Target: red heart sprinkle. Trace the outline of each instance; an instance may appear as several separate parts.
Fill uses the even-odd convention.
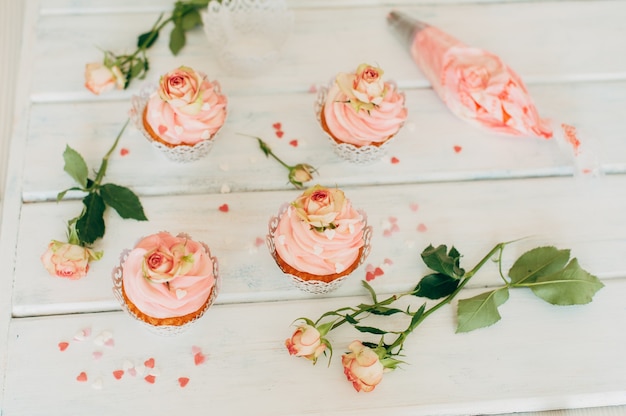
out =
[[[275,133],[278,138],[282,138],[284,134],[285,133],[281,130],[277,130]]]
[[[392,164],[396,164],[400,162],[400,161],[397,157],[393,156],[395,157],[392,157],[390,161],[391,161]]]
[[[229,211],[229,207],[228,204],[224,204],[218,207],[219,211],[223,212],[227,212]]]
[[[204,363],[206,359],[205,355],[200,352],[199,352],[194,355],[194,362],[196,366]]]
[[[456,153],[457,153],[461,152],[462,148],[461,146],[455,145],[453,148],[455,152]]]
[[[427,228],[425,224],[421,223],[420,223],[417,228],[417,231],[420,232],[426,232],[427,230]]]
[[[150,358],[144,362],[145,367],[150,368],[154,368],[155,362],[154,358]]]
[[[272,127],[276,130],[281,130],[282,125],[281,124],[280,122],[277,122],[272,125]]]
[[[120,155],[123,156],[127,155],[129,152],[130,151],[126,148],[121,148],[120,151]]]
[[[77,381],[82,382],[86,382],[88,380],[87,375],[85,372],[81,372],[76,378]]]
[[[163,125],[159,125],[158,128],[158,130],[159,134],[163,135],[168,129],[167,127]]]
[[[265,239],[264,239],[260,237],[256,237],[255,242],[255,246],[258,247],[259,247],[265,244]]]
[[[124,374],[124,371],[122,370],[116,370],[112,372],[115,379],[120,380]]]
[[[189,378],[185,377],[180,377],[178,380],[180,387],[184,388],[188,383],[189,382]]]
[[[373,273],[375,277],[380,276],[384,274],[384,272],[380,267],[376,267]]]
[[[68,348],[69,344],[68,342],[60,342],[58,345],[58,347],[60,351],[64,351]]]
[[[156,379],[157,378],[153,375],[148,375],[144,378],[145,380],[145,381],[151,384],[154,384]]]
[[[295,140],[291,140],[289,143],[291,146],[296,147],[298,146],[298,140],[294,139]]]
[[[366,275],[366,281],[370,281],[375,279],[376,276],[375,276],[373,272],[367,272]]]

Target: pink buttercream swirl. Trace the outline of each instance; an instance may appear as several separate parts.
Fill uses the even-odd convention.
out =
[[[411,54],[430,82],[435,90],[453,113],[462,118],[479,124],[492,130],[508,134],[534,136],[546,138],[552,137],[552,130],[548,121],[540,118],[537,110],[521,78],[496,55],[481,49],[470,47],[435,27],[429,26],[416,32],[411,49]]]
[[[222,94],[218,83],[209,81],[206,75],[191,68],[183,66],[168,73],[161,78],[158,90],[154,92],[147,103],[146,120],[150,127],[164,141],[173,145],[192,145],[204,140],[210,139],[224,124],[226,116],[227,97]]]
[[[155,318],[164,318],[182,316],[199,310],[207,300],[215,283],[212,259],[203,245],[182,235],[175,237],[166,232],[161,232],[142,239],[129,254],[123,265],[122,279],[124,292],[133,304],[144,313]]]
[[[279,223],[273,236],[276,253],[287,263],[295,269],[306,273],[323,276],[342,272],[352,265],[358,258],[360,249],[364,244],[363,237],[365,222],[363,215],[353,208],[350,202],[343,196],[343,192],[337,189],[329,190],[318,185],[304,192],[309,192],[305,198],[300,198],[290,205],[279,219]],[[328,194],[321,196],[326,192],[331,192],[336,195]]]
[[[405,100],[404,95],[398,92],[395,84],[383,81],[381,77],[383,72],[380,68],[373,67],[366,64],[360,64],[355,73],[340,73],[329,89],[323,108],[323,118],[329,133],[336,139],[343,142],[361,146],[384,142],[396,134],[406,119],[407,115],[407,110],[404,105]]]

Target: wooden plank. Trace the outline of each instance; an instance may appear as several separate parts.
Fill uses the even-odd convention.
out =
[[[622,79],[626,78],[626,57],[612,52],[626,49],[626,29],[621,25],[626,6],[623,2],[608,1],[574,2],[430,5],[401,8],[406,12],[440,26],[467,43],[497,53],[529,83]],[[290,91],[307,91],[313,83],[325,82],[338,71],[347,70],[364,61],[375,62],[384,67],[402,84],[423,87],[428,86],[420,72],[416,69],[405,47],[398,41],[385,22],[389,7],[338,8],[331,13],[324,9],[299,9],[295,11],[297,24],[282,53],[280,62],[269,72],[258,78],[235,78],[217,65],[201,29],[189,34],[187,47],[175,58],[167,49],[167,35],[159,40],[150,52],[152,70],[149,79],[157,79],[160,74],[183,63],[202,69],[221,81],[226,90],[239,94]],[[33,100],[40,101],[90,100],[97,99],[82,86],[85,62],[102,60],[98,48],[120,51],[132,50],[137,35],[151,27],[159,13],[130,14],[67,16],[45,15],[40,17],[32,88]],[[128,96],[128,91],[107,94],[109,100]],[[524,34],[519,36],[500,36],[501,32]],[[364,26],[367,30],[368,42],[362,42]],[[110,31],[112,21],[120,29]],[[332,28],[334,36],[324,36]],[[346,23],[353,21],[362,22],[358,25]]]
[[[623,355],[626,315],[622,300],[626,293],[626,279],[610,280],[590,305],[576,307],[555,307],[540,301],[527,292],[514,292],[502,310],[503,320],[491,327],[466,334],[454,334],[453,307],[444,307],[426,320],[407,340],[404,351],[407,364],[395,372],[388,373],[371,394],[356,393],[343,374],[339,357],[354,338],[375,341],[344,326],[330,335],[335,353],[329,368],[324,360],[314,367],[308,361],[288,356],[282,341],[290,335],[292,319],[302,316],[315,318],[326,310],[361,302],[364,297],[214,306],[188,332],[173,338],[154,335],[122,313],[91,314],[14,320],[11,325],[9,358],[4,415],[62,415],[86,412],[92,415],[136,414],[158,408],[160,413],[186,412],[196,414],[208,409],[215,414],[246,414],[253,408],[257,415],[310,414],[341,415],[409,414],[414,415],[466,415],[626,404],[626,369]],[[125,360],[137,365],[153,357],[158,374],[153,385],[127,372],[117,381],[111,373],[123,367]],[[100,347],[94,342],[104,331],[110,332],[114,341],[114,347]],[[204,364],[195,367],[192,350],[194,346],[201,348],[207,359]],[[81,343],[72,339],[75,333],[90,328],[91,336]],[[178,377],[189,377],[189,384],[182,390],[178,384]],[[389,318],[388,325],[402,327],[407,323]],[[75,379],[80,372],[86,372],[88,381],[80,383]],[[67,350],[60,352],[57,343],[69,342]],[[467,296],[475,295],[478,290],[466,290]],[[103,354],[98,360],[93,357],[95,350]]]
[[[551,178],[514,181],[495,181],[346,188],[345,192],[356,207],[365,210],[374,229],[371,254],[365,263],[379,266],[388,258],[394,265],[387,274],[372,283],[383,292],[410,290],[427,271],[419,259],[419,254],[429,243],[455,245],[464,256],[463,265],[471,269],[496,243],[527,237],[507,250],[504,262],[505,272],[519,255],[534,246],[549,245],[570,249],[586,269],[604,279],[626,276],[623,255],[626,250],[626,225],[622,219],[626,208],[626,195],[621,191],[626,185],[626,174],[589,181],[577,181],[570,178]],[[17,316],[42,315],[119,309],[112,295],[110,275],[123,249],[132,247],[140,237],[162,230],[187,233],[206,242],[218,258],[223,279],[223,288],[217,303],[270,301],[311,297],[293,287],[278,269],[264,246],[255,247],[255,239],[266,236],[268,219],[277,213],[280,205],[295,199],[299,191],[280,191],[142,198],[150,222],[122,221],[113,211],[107,214],[107,234],[94,248],[104,251],[104,257],[93,264],[88,276],[80,281],[71,281],[50,277],[38,260],[51,238],[62,239],[65,234],[65,223],[80,211],[80,202],[24,204],[21,215],[13,292],[13,313]],[[353,295],[361,291],[360,280],[366,277],[363,265],[333,296]],[[495,268],[475,281],[476,286],[498,284],[500,280]],[[395,217],[400,230],[385,237],[385,230],[391,230],[391,217]],[[228,203],[229,213],[219,212],[218,206]]]

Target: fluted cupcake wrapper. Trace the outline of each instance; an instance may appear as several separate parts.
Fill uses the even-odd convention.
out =
[[[266,237],[266,243],[269,251],[276,264],[295,287],[303,291],[314,294],[323,294],[331,292],[340,287],[350,275],[350,273],[329,282],[317,280],[305,280],[283,269],[278,259],[273,237],[275,233],[281,218],[286,212],[290,204],[284,204],[280,209],[278,215],[271,217],[268,224],[268,233]],[[372,227],[367,225],[367,216],[362,210],[357,211],[363,216],[365,223],[363,234],[364,247],[363,246],[355,268],[361,265],[366,259],[371,251],[371,247]]]
[[[221,128],[207,139],[199,142],[194,145],[178,145],[170,147],[153,139],[144,126],[143,117],[144,111],[152,93],[156,91],[156,86],[152,84],[142,86],[138,94],[131,97],[131,108],[129,112],[129,116],[133,124],[148,140],[154,147],[165,155],[169,160],[180,163],[186,163],[198,160],[204,157],[210,152],[217,134]],[[212,81],[218,92],[220,89],[220,84],[216,81]]]
[[[131,310],[129,309],[122,292],[123,266],[128,257],[131,249],[124,249],[120,255],[119,264],[115,266],[112,272],[113,290],[114,297],[119,301],[123,310],[130,316],[151,332],[163,336],[175,336],[184,332],[188,329],[200,319],[213,303],[217,297],[221,286],[221,280],[219,276],[219,270],[217,258],[212,256],[209,248],[205,243],[199,242],[203,247],[211,260],[213,265],[213,274],[215,278],[215,283],[212,289],[208,300],[202,310],[194,318],[182,325],[153,325],[143,320]],[[186,234],[181,233],[176,236],[190,238]]]

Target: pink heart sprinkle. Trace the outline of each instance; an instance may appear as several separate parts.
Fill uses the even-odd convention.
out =
[[[87,374],[85,372],[81,372],[76,378],[77,381],[82,382],[86,382],[88,379]]]
[[[96,360],[102,358],[103,354],[101,351],[94,351],[92,354],[93,358]]]
[[[114,347],[115,343],[113,338],[109,338],[105,340],[104,345],[108,347]]]
[[[387,258],[385,258],[383,262],[383,264],[388,265],[393,265],[393,261],[391,259]]]
[[[126,156],[129,152],[130,151],[126,148],[121,148],[120,151],[120,155],[122,156]]]
[[[159,125],[158,127],[158,131],[160,135],[163,135],[168,129],[167,127],[163,125]]]
[[[392,233],[391,230],[386,229],[386,230],[383,231],[383,236],[386,237],[390,237]]]
[[[150,368],[154,368],[155,362],[154,358],[150,358],[144,362],[145,367]]]
[[[291,146],[296,147],[298,146],[298,140],[294,139],[295,140],[291,140],[289,143]]]
[[[157,378],[153,375],[148,375],[143,379],[147,382],[151,384],[154,384],[156,379]]]
[[[417,211],[419,207],[417,203],[411,203],[410,206],[409,206],[412,211],[415,212]]]
[[[456,153],[457,153],[461,152],[462,148],[461,146],[455,145],[453,148],[455,152]]]
[[[255,242],[255,246],[258,247],[259,247],[265,244],[265,239],[264,239],[260,237],[256,237]]]
[[[128,372],[132,377],[133,375],[133,377],[137,375],[137,372],[135,368],[130,368],[129,370],[128,368]]]
[[[227,212],[229,211],[229,207],[228,204],[224,204],[218,207],[219,211],[223,212]]]
[[[373,273],[375,277],[380,276],[384,274],[384,272],[380,267],[376,267],[376,268]]]
[[[311,85],[308,90],[309,93],[316,93],[317,91],[317,86],[315,84],[311,84]]]
[[[277,130],[275,133],[278,138],[282,138],[284,134],[285,133],[281,130]]]
[[[197,366],[204,363],[206,359],[205,355],[200,352],[197,352],[194,356],[194,362],[196,366]]]
[[[116,370],[112,372],[115,379],[120,380],[124,374],[124,370]]]
[[[395,157],[392,157],[390,161],[392,164],[396,164],[400,162],[400,161],[397,157],[393,156]]]
[[[202,351],[200,347],[196,346],[192,346],[191,351],[192,349],[192,354],[194,355],[198,353],[202,353],[200,352]]]
[[[280,122],[277,122],[272,125],[272,127],[276,130],[281,130],[282,125],[281,124]]]
[[[60,351],[64,351],[68,348],[69,344],[68,342],[60,342],[58,345],[58,347]]]
[[[181,388],[183,388],[188,384],[189,380],[189,378],[185,377],[180,377],[179,379],[178,377],[178,382]]]
[[[367,272],[373,272],[375,268],[374,267],[372,264],[367,264],[366,269]]]
[[[399,231],[399,227],[398,225],[394,223],[391,228],[391,232],[395,232]]]
[[[427,230],[427,228],[425,224],[421,223],[420,223],[417,228],[417,231],[420,232],[426,232]]]
[[[390,216],[388,219],[390,223],[394,224],[397,223],[397,217],[393,216]]]

